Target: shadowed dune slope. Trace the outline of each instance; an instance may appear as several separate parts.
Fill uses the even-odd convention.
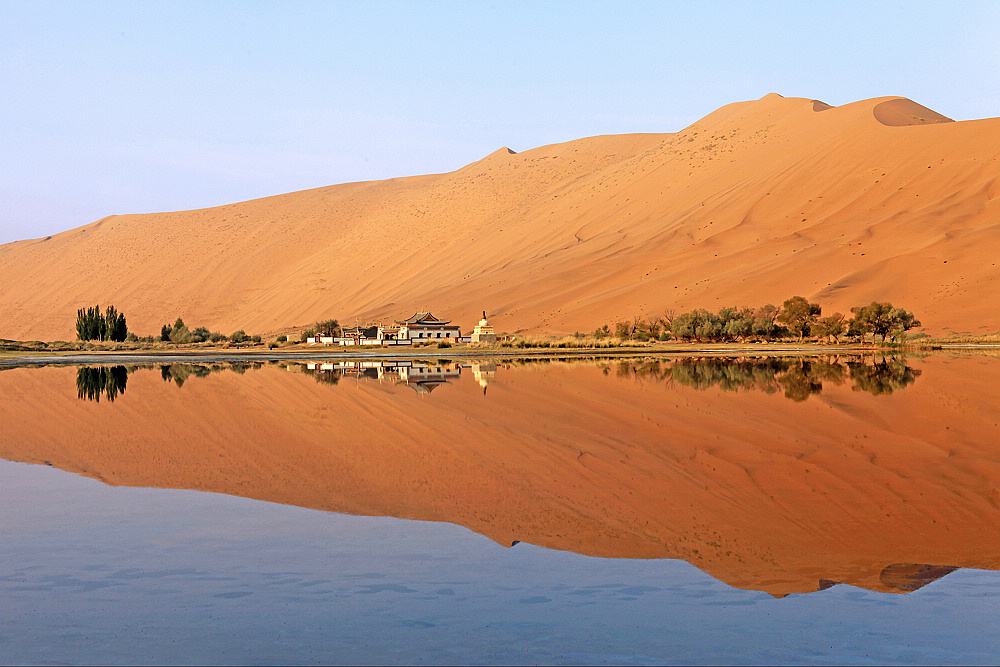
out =
[[[755,101],[727,105],[678,133],[596,137],[514,153],[505,147],[453,173],[333,186],[198,211],[114,216],[52,237],[0,246],[0,338],[71,339],[76,308],[112,303],[128,315],[131,330],[148,334],[177,317],[227,333],[239,328],[267,334],[332,316],[345,321],[391,319],[426,307],[469,328],[485,308],[500,330],[563,333],[589,329],[616,318],[692,308],[776,303],[796,293],[821,301],[828,312],[875,300],[889,300],[916,312],[929,332],[992,332],[1000,329],[1000,279],[995,257],[1000,246],[1000,118],[955,122],[904,98],[878,98],[834,108],[818,101],[769,95]]]

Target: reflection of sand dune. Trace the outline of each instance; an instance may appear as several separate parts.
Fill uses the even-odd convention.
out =
[[[834,107],[811,100],[771,95],[726,106],[677,133],[595,137],[513,153],[505,147],[452,173],[339,185],[198,211],[116,216],[39,241],[0,245],[0,308],[5,314],[3,337],[73,339],[73,314],[78,307],[113,301],[137,333],[157,333],[164,319],[178,317],[226,333],[239,329],[267,334],[327,316],[385,322],[428,305],[468,328],[485,307],[499,329],[569,333],[638,314],[657,315],[668,309],[778,303],[795,293],[820,301],[829,312],[878,299],[905,305],[934,333],[950,327],[988,333],[1000,329],[1000,279],[992,256],[1000,238],[997,184],[1000,180],[1000,119],[953,122],[911,101],[892,96]]]
[[[937,563],[955,567],[1000,568],[1000,462],[998,413],[1000,360],[932,358],[911,362],[923,371],[918,381],[890,395],[852,391],[848,383],[823,385],[822,400],[789,401],[780,393],[730,392],[713,385],[699,390],[651,377],[604,372],[602,365],[547,364],[498,368],[486,397],[471,372],[423,398],[391,382],[342,382],[332,386],[270,365],[237,373],[212,373],[178,386],[155,371],[136,371],[114,404],[78,400],[75,368],[18,369],[0,373],[0,458],[54,465],[114,484],[201,489],[333,511],[446,521],[470,527],[506,546],[519,541],[600,556],[683,558],[731,585],[783,594],[843,583],[889,592],[902,592],[929,577],[898,564]]]
[[[920,564],[901,563],[887,566],[880,575],[880,580],[885,586],[903,592],[912,592],[953,572],[958,568],[951,566],[940,566]]]

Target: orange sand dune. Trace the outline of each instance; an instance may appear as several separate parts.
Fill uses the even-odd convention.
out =
[[[514,153],[505,148],[452,173],[328,187],[198,211],[115,216],[42,240],[22,241],[0,247],[0,338],[73,339],[75,310],[84,306],[112,303],[128,315],[131,328],[144,335],[177,318],[227,333],[239,328],[266,334],[325,318],[387,320],[427,307],[470,328],[485,307],[501,331],[525,330],[557,334],[592,328],[618,318],[692,308],[777,303],[795,293],[819,300],[829,312],[884,299],[914,310],[931,334],[952,330],[982,334],[1000,330],[1000,204],[1000,118],[954,122],[907,99],[886,97],[833,108],[819,101],[770,95],[755,101],[726,105],[679,133],[596,137]]]
[[[113,484],[198,489],[327,510],[453,522],[510,546],[515,540],[597,556],[682,558],[733,586],[781,594],[814,591],[838,581],[885,592],[913,590],[918,575],[940,576],[955,567],[1000,568],[1000,431],[997,414],[1000,359],[935,357],[908,362],[922,373],[916,382],[889,395],[876,396],[831,383],[804,402],[793,402],[780,393],[701,391],[667,381],[639,378],[626,366],[547,364],[541,367],[500,368],[486,396],[468,374],[426,396],[398,384],[343,378],[336,387],[272,366],[240,375],[227,371],[189,380],[180,388],[162,381],[158,370],[137,370],[115,403],[78,400],[73,367],[0,371],[0,458],[53,465]]]

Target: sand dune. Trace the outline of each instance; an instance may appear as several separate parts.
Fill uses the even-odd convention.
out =
[[[923,373],[915,383],[889,395],[869,395],[846,384],[825,383],[821,394],[797,403],[779,393],[701,391],[669,381],[634,374],[629,367],[555,363],[499,370],[487,396],[468,374],[426,397],[397,384],[343,378],[336,387],[272,366],[240,375],[227,371],[189,380],[180,388],[162,380],[158,369],[137,371],[128,378],[127,391],[112,404],[78,400],[74,367],[0,371],[0,422],[0,458],[51,465],[118,485],[192,488],[333,511],[453,522],[510,546],[515,540],[597,556],[685,559],[731,585],[779,594],[814,591],[837,582],[900,593],[955,567],[1000,568],[1000,450],[996,408],[998,359],[937,357],[908,362]]]
[[[887,97],[833,107],[818,101],[772,95],[725,106],[678,133],[595,137],[516,153],[505,147],[453,173],[339,185],[198,211],[114,216],[52,237],[0,246],[0,338],[72,339],[76,308],[111,302],[128,315],[131,329],[145,335],[182,315],[188,323],[228,333],[238,328],[267,334],[332,316],[348,321],[397,319],[425,307],[470,327],[485,308],[500,331],[524,330],[558,334],[590,329],[617,318],[698,307],[776,303],[795,293],[822,301],[828,312],[879,299],[906,306],[920,317],[927,331],[986,333],[1000,330],[1000,276],[995,261],[1000,242],[1000,119],[954,122],[907,99]]]

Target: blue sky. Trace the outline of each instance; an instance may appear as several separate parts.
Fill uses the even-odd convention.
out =
[[[820,99],[835,105],[886,95],[902,95],[959,120],[1000,116],[1000,2],[578,2],[374,2],[370,3],[324,2],[37,2],[0,0],[0,243],[64,231],[111,214],[199,208],[338,183],[454,170],[503,146],[518,150],[600,134],[677,131],[722,105],[771,93]]]

